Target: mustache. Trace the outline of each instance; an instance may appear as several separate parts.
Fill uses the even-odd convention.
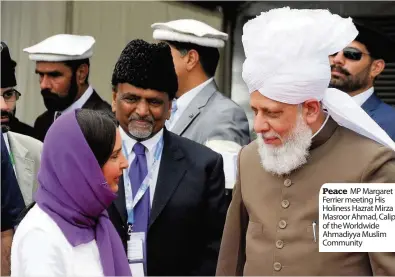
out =
[[[335,70],[347,76],[351,75],[347,70],[339,66],[335,65],[331,65],[331,71]]]
[[[265,133],[260,133],[260,134],[263,139],[276,138],[281,139],[281,136],[274,132],[269,132]]]
[[[137,114],[133,114],[128,118],[129,122],[135,120],[145,121],[151,124],[155,123],[154,122],[154,120],[153,116],[150,115],[142,117]]]
[[[14,115],[12,113],[5,110],[1,110],[1,118],[6,117],[10,118]]]
[[[44,96],[45,94],[45,96],[49,96],[49,95],[51,96],[53,95],[56,96],[54,95],[58,96],[58,93],[54,92],[50,92],[52,91],[49,89],[44,89],[40,91],[42,92],[40,93]]]

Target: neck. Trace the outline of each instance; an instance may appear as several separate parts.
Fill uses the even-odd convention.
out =
[[[310,125],[311,131],[312,129],[313,134],[317,134],[315,133],[321,128],[325,121],[327,115],[322,109],[318,117],[317,121]]]
[[[351,97],[355,96],[364,92],[372,87],[373,87],[373,85],[370,85],[366,86],[362,88],[361,88],[358,90],[348,93]]]
[[[192,75],[187,77],[186,83],[184,86],[180,87],[176,94],[177,99],[178,98],[203,83],[209,79],[204,73],[200,74],[190,74]]]
[[[74,102],[78,100],[84,93],[88,88],[89,86],[89,84],[86,84],[85,82],[85,84],[79,87],[77,95],[74,101]]]

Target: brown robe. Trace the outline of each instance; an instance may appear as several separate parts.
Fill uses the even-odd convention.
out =
[[[238,179],[233,192],[233,199],[228,211],[218,262],[216,275],[234,276],[239,275],[257,276],[268,275],[355,275],[395,275],[395,253],[329,253],[319,252],[319,232],[317,223],[317,240],[314,242],[312,221],[318,222],[319,214],[318,208],[320,187],[325,183],[341,182],[346,183],[395,183],[395,152],[377,143],[340,126],[331,117],[322,130],[314,137],[307,164],[283,177],[277,177],[265,171],[261,166],[257,143],[256,141],[243,148],[239,155]]]

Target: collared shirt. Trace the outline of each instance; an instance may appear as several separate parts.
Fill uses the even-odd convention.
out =
[[[151,138],[140,142],[146,147],[145,151],[147,160],[147,170],[150,171],[154,160],[155,151],[155,147],[163,135],[163,129],[162,129]],[[135,157],[135,153],[133,152],[133,148],[137,141],[129,136],[121,127],[119,128],[123,144],[127,148],[122,151],[126,152],[129,166],[126,172],[129,172],[130,166],[133,161]],[[157,179],[158,177],[159,167],[161,160],[162,155],[160,155],[158,162],[158,166],[156,166],[156,170],[152,174],[152,182],[149,187],[150,193],[150,203],[152,208],[152,203],[156,186]],[[126,185],[125,178],[129,178],[129,176],[124,174],[123,178]]]
[[[214,78],[212,77],[206,81],[187,92],[177,99],[177,106],[178,108],[174,115],[174,118],[171,123],[168,129],[171,130],[175,125],[178,120],[189,105],[192,101],[204,87],[208,85]]]
[[[86,91],[82,94],[80,98],[67,108],[63,111],[60,112],[63,114],[72,111],[76,109],[82,108],[83,106],[87,101],[93,93],[93,89],[89,84],[89,86]],[[58,112],[57,110],[54,115],[54,119],[55,121]]]
[[[372,87],[367,90],[359,94],[352,97],[355,102],[361,106],[366,102],[366,101],[374,92],[374,87]]]

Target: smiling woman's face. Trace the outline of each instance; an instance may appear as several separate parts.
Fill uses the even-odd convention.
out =
[[[119,179],[122,174],[124,169],[128,167],[128,163],[122,151],[122,143],[120,133],[117,127],[116,134],[116,139],[112,154],[105,164],[103,165],[102,170],[104,176],[112,192],[116,193],[118,191],[118,187]]]

